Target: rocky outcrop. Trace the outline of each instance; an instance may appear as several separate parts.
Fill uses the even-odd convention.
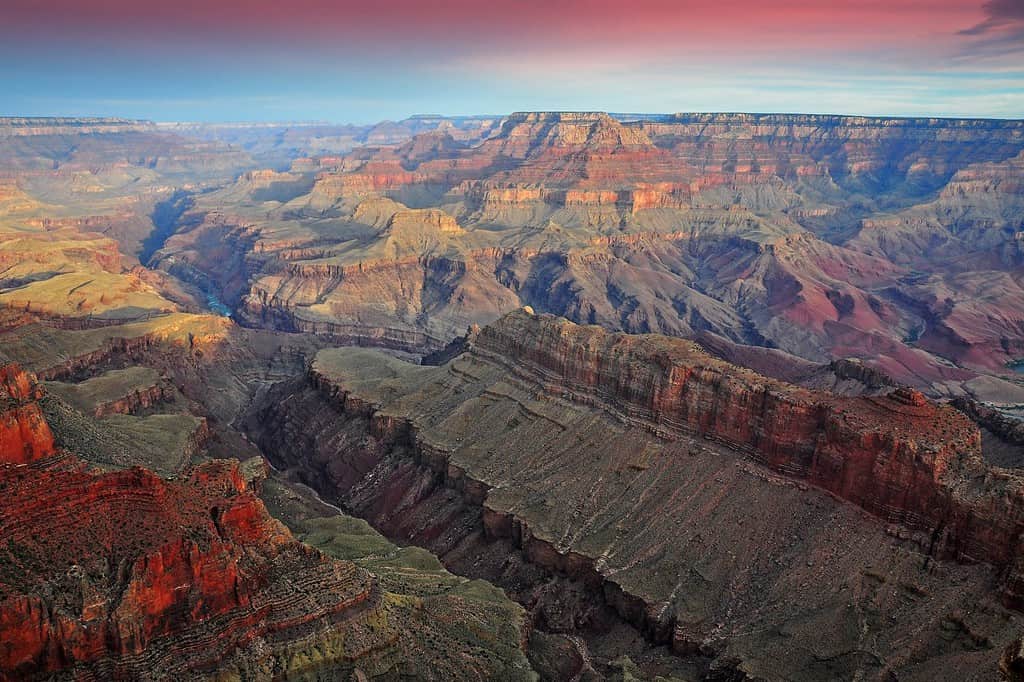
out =
[[[857,360],[851,359],[841,359],[833,361],[829,364],[829,370],[835,374],[840,380],[849,379],[859,382],[869,389],[881,389],[887,387],[895,387],[895,382],[888,375]]]
[[[42,390],[36,382],[35,377],[14,364],[1,364],[0,369],[0,463],[19,465],[32,463],[55,454],[54,437],[37,402],[42,396]]]
[[[147,350],[161,347],[174,349],[183,356],[213,350],[223,344],[229,329],[229,324],[224,318],[182,314],[155,317],[148,321],[66,332],[71,336],[63,338],[64,343],[57,345],[59,356],[39,358],[34,369],[41,380],[59,380],[71,377],[87,368],[105,365],[115,358],[139,358]],[[16,330],[19,343],[31,342],[32,332],[38,332],[38,327],[25,325]]]
[[[842,398],[819,394],[768,379],[709,357],[690,342],[612,334],[595,327],[581,327],[551,318],[517,311],[481,331],[473,351],[572,401],[592,405],[625,422],[669,438],[690,433],[724,443],[779,473],[806,480],[887,520],[938,536],[928,551],[941,556],[1008,566],[1019,555],[1018,538],[1024,526],[1024,499],[1017,480],[986,471],[981,458],[981,434],[975,425],[954,408],[929,402],[918,390],[900,388],[883,397]],[[960,481],[983,475],[993,487],[981,498],[957,492]]]
[[[459,234],[464,232],[453,217],[440,210],[425,209],[418,211],[401,211],[393,215],[388,222],[385,230],[393,236],[398,233],[406,232],[425,228],[430,231],[453,234]]]
[[[988,429],[1007,442],[1019,446],[1024,445],[1024,423],[993,408],[966,397],[959,397],[950,403],[974,421]]]
[[[876,661],[840,665],[851,676],[855,668],[918,670],[931,637],[954,623],[976,641],[1007,642],[1013,629],[956,616],[967,591],[989,605],[996,599],[1018,608],[1017,539],[1021,529],[1020,479],[983,465],[978,429],[954,409],[932,403],[918,392],[904,388],[879,397],[843,398],[773,381],[708,356],[689,342],[661,337],[619,335],[521,311],[481,330],[469,350],[441,368],[418,368],[362,350],[321,351],[304,387],[290,386],[268,396],[251,429],[278,466],[293,468],[322,491],[394,537],[432,549],[454,570],[495,581],[532,610],[538,622],[557,632],[601,631],[615,617],[686,657],[697,657],[718,674],[815,679],[815,663],[795,654],[789,635],[753,636],[781,620],[813,640],[811,659],[850,647],[867,579],[889,585],[894,570],[918,598],[908,610],[882,606],[890,639],[876,639]],[[969,665],[995,670],[997,653],[982,645]],[[962,576],[956,592],[947,592],[947,570]],[[815,603],[830,629],[804,614]]]
[[[0,524],[5,542],[0,554],[0,677],[33,679],[68,670],[79,680],[149,676],[209,676],[218,671],[312,670],[319,664],[351,662],[380,643],[358,635],[342,643],[341,634],[357,629],[344,623],[378,603],[381,595],[370,575],[349,563],[334,561],[294,540],[282,525],[272,519],[242,477],[236,464],[216,461],[197,468],[185,481],[167,482],[142,469],[97,475],[66,469],[24,471],[0,467],[0,485],[5,492],[0,510]],[[327,649],[320,660],[296,658],[291,652],[295,642],[315,641]]]
[[[155,370],[144,367],[134,367],[126,369],[113,370],[75,384],[52,382],[47,385],[48,391],[59,396],[81,412],[99,418],[115,414],[134,414],[174,399],[177,394],[172,382]]]
[[[171,398],[174,392],[169,387],[161,382],[150,386],[138,388],[119,398],[98,404],[93,411],[93,416],[98,418],[114,414],[133,414],[152,407]]]

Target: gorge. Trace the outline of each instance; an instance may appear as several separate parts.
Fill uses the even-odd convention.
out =
[[[502,117],[421,117],[376,126],[159,124],[111,119],[0,119],[0,679],[169,679],[850,680],[1022,679],[1024,441],[1018,429],[1024,382],[1012,365],[1024,355],[1024,298],[1020,288],[1022,121],[739,114],[612,115],[593,112],[524,112]]]

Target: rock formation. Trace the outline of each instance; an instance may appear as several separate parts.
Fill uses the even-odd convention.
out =
[[[53,435],[38,405],[41,390],[33,376],[14,364],[0,365],[0,461],[19,465],[28,464],[51,456],[55,452]]]
[[[406,579],[433,579],[433,591],[394,592],[403,584],[389,575],[382,580],[351,561],[336,559],[296,540],[281,522],[271,517],[257,494],[266,472],[264,462],[206,461],[177,480],[166,480],[140,467],[102,473],[89,470],[85,461],[53,447],[53,438],[37,404],[44,396],[32,377],[8,364],[0,371],[5,398],[0,447],[0,680],[38,680],[61,676],[82,680],[253,677],[359,679],[361,675],[534,678],[523,653],[524,623],[508,601],[475,587],[477,594],[447,574],[413,566],[404,569]],[[466,638],[456,624],[466,617],[480,624],[478,633]],[[461,653],[456,660],[438,661],[439,647],[453,647]]]
[[[289,656],[292,643],[310,636],[338,649],[339,658],[357,659],[380,644],[365,635],[342,643],[343,626],[333,633],[331,626],[379,604],[372,577],[350,565],[334,562],[293,540],[282,526],[269,517],[234,465],[214,463],[200,467],[185,481],[168,483],[141,469],[98,475],[70,470],[38,470],[0,469],[6,502],[0,514],[5,541],[2,598],[0,602],[0,672],[26,679],[68,670],[85,679],[149,675],[158,670],[165,676],[207,674],[219,669],[269,670],[278,666],[297,672],[317,664]]]
[[[652,643],[665,642],[706,672],[740,671],[752,677],[814,679],[825,673],[816,661],[840,654],[834,673],[844,677],[862,669],[870,677],[927,675],[939,659],[961,671],[996,671],[1001,643],[1014,636],[1006,606],[1020,608],[1017,539],[1023,524],[1019,476],[983,464],[979,429],[953,408],[939,406],[911,389],[896,389],[887,396],[846,398],[808,391],[729,365],[681,339],[616,334],[526,312],[514,312],[480,331],[468,352],[440,368],[423,368],[351,348],[320,352],[305,386],[289,385],[272,395],[251,426],[266,451],[385,532],[436,551],[453,569],[494,580],[534,609],[534,617],[554,632],[601,631],[617,618],[640,629]],[[874,614],[866,625],[873,655],[856,654],[858,635],[843,628],[870,604]],[[975,642],[969,655],[933,643],[950,626]],[[906,601],[876,598],[880,585],[915,596]],[[792,637],[812,637],[809,652],[796,654]],[[781,622],[788,634],[747,635]],[[911,639],[881,635],[909,627],[916,629]]]
[[[527,112],[509,115],[491,137],[471,145],[436,130],[400,145],[357,148],[346,155],[292,168],[313,183],[307,194],[296,191],[268,205],[267,195],[240,183],[199,200],[180,231],[155,257],[155,265],[222,292],[245,324],[315,333],[345,343],[383,345],[407,351],[437,351],[471,324],[485,324],[524,304],[580,322],[633,333],[654,332],[691,338],[708,332],[734,343],[773,347],[817,364],[853,357],[900,382],[936,395],[961,394],[960,384],[982,374],[997,375],[1024,351],[1015,346],[1024,315],[1015,277],[1017,186],[1012,179],[1023,148],[1020,122],[783,115],[689,114],[621,120],[602,113]],[[984,294],[1004,291],[997,303]]]

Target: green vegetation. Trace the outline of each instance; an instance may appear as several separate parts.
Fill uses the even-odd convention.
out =
[[[101,467],[112,469],[143,466],[165,476],[179,474],[186,466],[197,444],[197,440],[205,427],[202,419],[188,414],[155,414],[147,416],[137,416],[118,414],[98,419],[82,413],[56,395],[47,395],[41,402],[46,418],[58,440],[58,445]]]
[[[435,556],[424,550],[413,547],[400,548],[390,542],[362,520],[331,512],[309,488],[273,476],[262,483],[262,496],[271,514],[289,526],[298,538],[333,557],[351,561],[374,574],[385,591],[383,612],[377,629],[398,628],[402,634],[394,645],[401,656],[403,673],[415,675],[429,669],[432,677],[465,674],[466,666],[479,672],[481,679],[533,680],[537,678],[526,659],[520,643],[526,624],[526,613],[499,589],[484,581],[461,578],[446,571]],[[460,651],[465,661],[454,661],[449,656]]]
[[[151,367],[133,366],[123,369],[116,369],[76,384],[52,381],[43,383],[47,391],[62,398],[72,406],[85,413],[92,413],[100,406],[123,399],[138,391],[145,390],[158,385],[161,380],[160,373]]]

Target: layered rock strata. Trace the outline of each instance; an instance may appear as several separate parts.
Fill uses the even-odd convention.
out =
[[[270,515],[258,495],[268,472],[264,461],[208,460],[167,480],[139,466],[98,473],[84,460],[57,448],[37,402],[48,399],[31,376],[8,364],[0,372],[6,397],[0,415],[16,427],[0,434],[0,680],[215,679],[363,679],[367,677],[433,679],[491,678],[517,680],[537,679],[524,654],[528,630],[520,609],[493,588],[446,574],[429,555],[404,558],[383,542],[371,564],[387,573],[384,581],[353,561],[365,541],[340,518],[312,518],[328,554],[296,540],[285,526]],[[122,383],[126,378],[112,371],[104,381]],[[302,498],[289,492],[289,505]]]
[[[55,454],[54,437],[38,404],[43,392],[33,375],[24,371],[16,363],[0,364],[0,461],[16,464],[28,464]]]
[[[73,470],[0,468],[0,485],[5,492],[0,524],[5,539],[0,584],[0,671],[11,679],[34,679],[69,670],[78,679],[151,676],[204,675],[231,668],[259,673],[277,666],[297,672],[317,666],[296,656],[296,643],[310,638],[337,650],[340,660],[360,658],[381,644],[371,631],[346,633],[345,622],[365,610],[380,607],[381,595],[370,575],[349,564],[333,561],[292,539],[246,486],[236,466],[221,462],[202,466],[183,481],[169,483],[142,469],[98,475]]]
[[[611,334],[596,327],[582,327],[519,311],[484,329],[474,345],[474,352],[573,401],[598,407],[627,423],[672,439],[686,433],[718,441],[781,473],[809,481],[886,519],[930,530],[945,525],[954,552],[976,559],[1004,562],[1017,554],[1016,539],[1022,527],[1021,500],[1009,501],[1004,519],[992,520],[1003,525],[994,542],[976,547],[969,529],[983,526],[970,500],[951,500],[952,491],[942,489],[947,476],[971,475],[980,468],[980,432],[956,410],[935,404],[913,389],[896,389],[883,398],[836,398],[777,382],[709,357],[695,344],[658,337]],[[955,509],[960,502],[968,508]]]
[[[995,674],[1000,643],[1009,643],[1016,618],[998,602],[1017,607],[1017,539],[1021,524],[1018,477],[983,465],[978,429],[955,410],[929,402],[918,392],[902,389],[882,397],[845,398],[813,393],[727,365],[687,342],[652,336],[631,337],[519,311],[482,330],[468,353],[439,368],[416,368],[363,350],[321,351],[306,387],[291,386],[259,414],[259,442],[278,460],[389,534],[433,549],[454,569],[492,578],[532,608],[544,626],[565,632],[607,627],[608,609],[685,657],[702,657],[710,669],[770,678],[815,679],[826,673],[820,661],[835,657],[833,670],[875,678],[939,674],[938,659],[958,673]],[[970,654],[937,643],[951,626],[973,641]],[[807,652],[794,655],[795,638],[813,634]],[[856,636],[858,617],[873,613]],[[316,442],[301,435],[313,426]]]
[[[1019,358],[1024,299],[1013,265],[1019,261],[1019,184],[1013,181],[1024,143],[1021,121],[898,119],[827,116],[715,114],[619,117],[597,112],[522,112],[510,115],[493,135],[473,145],[436,130],[399,145],[365,147],[295,167],[272,200],[256,175],[201,198],[153,264],[217,290],[245,324],[313,333],[343,343],[384,346],[411,352],[435,352],[472,324],[485,324],[522,305],[613,330],[693,338],[709,332],[734,343],[772,347],[819,365],[852,357],[898,382],[940,397],[963,394],[962,384],[982,374],[1002,374],[1006,363]]]

